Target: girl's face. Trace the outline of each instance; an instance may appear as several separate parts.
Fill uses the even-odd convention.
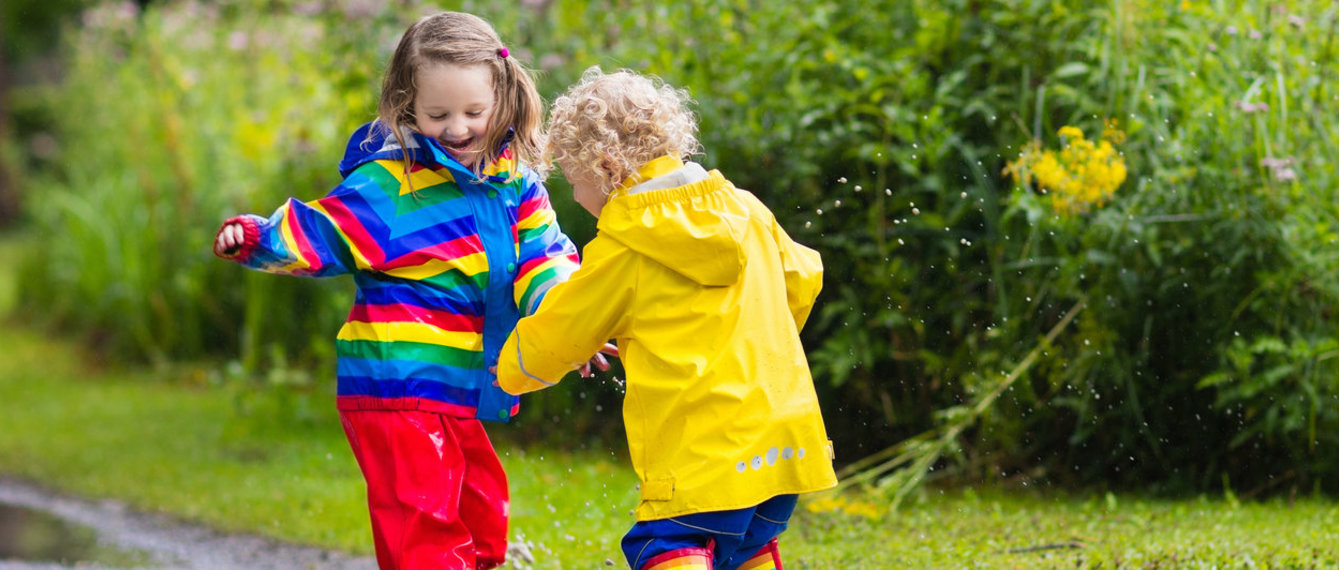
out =
[[[438,140],[450,154],[468,168],[475,168],[480,156],[495,104],[495,98],[490,69],[483,65],[466,66],[444,63],[434,63],[421,67],[415,74],[416,92],[414,102],[414,116],[417,129],[424,135]]]
[[[557,162],[562,171],[564,177],[572,187],[574,198],[579,204],[598,219],[607,198],[606,192],[602,189],[600,180],[595,171],[587,165],[581,165],[566,161]]]

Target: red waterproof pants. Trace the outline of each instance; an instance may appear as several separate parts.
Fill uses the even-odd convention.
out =
[[[480,421],[415,410],[344,410],[340,413],[345,432],[367,483],[368,502],[378,564],[382,570],[474,570],[499,567],[505,560],[509,497],[505,473]]]

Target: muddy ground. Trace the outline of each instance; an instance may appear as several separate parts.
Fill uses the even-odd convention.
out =
[[[0,559],[0,570],[27,570],[141,568],[196,570],[254,569],[295,570],[301,569],[376,570],[375,559],[307,547],[284,544],[268,539],[252,536],[224,534],[155,514],[135,512],[114,501],[89,501],[53,493],[28,483],[0,478],[0,505],[52,514],[73,525],[81,525],[93,530],[101,546],[135,552],[135,558],[144,562],[126,566],[122,564],[71,560],[64,562]],[[21,532],[14,528],[0,528],[0,532]]]

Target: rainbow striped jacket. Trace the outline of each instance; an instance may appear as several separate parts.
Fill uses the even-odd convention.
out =
[[[230,258],[249,268],[272,273],[316,277],[352,274],[357,289],[354,305],[337,336],[338,408],[343,409],[418,409],[505,422],[519,410],[518,399],[496,387],[488,368],[496,364],[499,350],[520,316],[535,311],[547,289],[568,277],[579,265],[576,249],[557,223],[546,189],[532,170],[517,167],[509,149],[478,178],[429,138],[413,132],[408,144],[413,164],[407,177],[399,145],[386,129],[367,124],[354,133],[339,168],[345,180],[326,196],[308,203],[291,198],[268,218],[247,214],[228,220],[243,224],[246,241]]]

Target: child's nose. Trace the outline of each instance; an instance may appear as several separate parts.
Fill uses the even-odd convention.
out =
[[[448,121],[445,129],[445,133],[452,138],[459,138],[468,135],[468,128],[467,123],[463,120],[457,119],[453,119]]]

